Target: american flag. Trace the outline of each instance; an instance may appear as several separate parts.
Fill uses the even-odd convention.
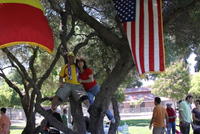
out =
[[[162,5],[161,0],[113,0],[119,18],[123,24],[125,32],[126,32],[129,43],[134,61],[135,64],[140,75],[151,72],[159,72],[164,71],[165,66],[164,55],[163,31],[162,16]]]

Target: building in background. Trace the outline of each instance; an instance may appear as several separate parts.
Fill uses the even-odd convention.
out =
[[[151,93],[151,88],[144,87],[140,87],[138,88],[128,88],[124,91],[125,95],[125,101],[119,105],[121,106],[119,107],[120,113],[124,113],[135,112],[135,113],[140,112],[152,112],[152,111],[154,107],[154,98],[157,96]],[[161,105],[166,106],[167,103],[172,103],[173,107],[172,105],[173,108],[175,103],[171,100],[171,99],[163,97],[160,97],[162,101]]]

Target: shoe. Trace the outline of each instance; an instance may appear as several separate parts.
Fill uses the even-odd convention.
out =
[[[110,120],[112,124],[116,124],[114,123],[116,122],[114,117]]]
[[[88,100],[88,96],[87,95],[83,95],[85,96],[82,96],[79,100],[81,103],[86,100]]]

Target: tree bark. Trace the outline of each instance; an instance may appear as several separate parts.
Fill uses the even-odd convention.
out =
[[[100,123],[101,123],[104,116],[105,111],[110,103],[110,100],[113,95],[113,94],[117,89],[119,85],[125,78],[130,70],[133,66],[132,60],[130,55],[126,51],[126,53],[122,51],[121,56],[117,63],[115,67],[102,85],[101,88],[101,90],[96,97],[94,104],[91,106],[91,110],[89,110],[89,111],[91,118],[91,122],[92,134],[100,134],[102,133],[98,130],[101,130],[101,126]]]
[[[110,46],[111,47],[116,50],[116,48],[119,52],[120,57],[116,63],[114,68],[112,71],[105,80],[101,87],[101,90],[96,97],[94,104],[91,106],[89,111],[91,119],[90,122],[90,126],[92,134],[102,134],[102,130],[103,124],[102,125],[104,114],[105,116],[105,111],[108,107],[111,98],[113,94],[117,89],[120,84],[125,78],[133,66],[133,63],[132,58],[127,40],[128,39],[121,39],[115,34],[110,31],[104,26],[95,19],[85,12],[82,6],[82,4],[80,0],[70,0],[70,1],[74,15],[79,19],[84,22],[92,28],[97,32],[99,37],[105,44]]]
[[[34,134],[35,126],[35,112],[33,112],[29,113],[26,117],[27,117],[26,125],[22,133],[23,134]]]
[[[83,116],[82,107],[80,102],[77,102],[71,98],[70,100],[71,112],[73,119],[72,123],[73,125],[73,132],[79,134],[85,134],[86,132],[86,128]]]
[[[116,122],[115,123],[110,125],[109,131],[108,134],[116,134],[118,126],[119,126],[120,121],[119,108],[118,110],[119,106],[118,108],[118,103],[116,99],[117,98],[113,98],[111,99],[114,113],[115,120]]]

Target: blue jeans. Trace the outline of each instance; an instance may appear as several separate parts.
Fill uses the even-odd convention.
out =
[[[97,94],[100,90],[100,86],[96,84],[96,85],[91,88],[87,91],[87,94],[89,99],[89,103],[92,104],[94,103],[94,99]],[[114,117],[110,110],[107,109],[105,112],[106,112],[106,116],[107,116],[109,120],[113,119]]]
[[[167,134],[171,134],[171,130],[172,130],[172,134],[175,134],[176,129],[176,125],[175,122],[170,122],[168,123]]]

